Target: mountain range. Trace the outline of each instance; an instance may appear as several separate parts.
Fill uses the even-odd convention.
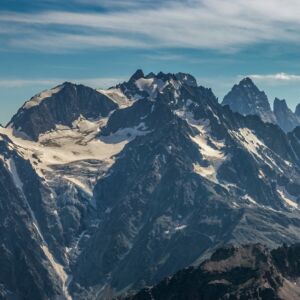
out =
[[[299,108],[293,114],[282,100],[276,100],[273,113],[265,95],[247,77],[227,95],[221,105],[211,89],[199,86],[193,76],[186,74],[144,73],[139,69],[128,81],[106,90],[98,90],[67,82],[36,95],[26,102],[6,126],[0,129],[0,299],[110,299],[157,283],[187,266],[198,266],[220,247],[229,244],[240,245],[260,242],[271,249],[300,241],[300,127],[295,127]],[[242,252],[251,259],[253,251],[260,251],[269,258],[272,252],[261,246],[241,246]]]

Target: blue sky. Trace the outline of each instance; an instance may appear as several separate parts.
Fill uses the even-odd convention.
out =
[[[127,79],[137,68],[141,68],[146,72],[176,72],[180,71],[190,73],[196,77],[199,84],[212,88],[216,95],[221,99],[228,90],[243,77],[248,76],[252,77],[257,85],[266,92],[271,103],[275,97],[285,98],[292,109],[300,100],[300,19],[299,15],[300,4],[299,0],[250,0],[151,0],[0,0],[0,122],[6,123],[23,102],[38,92],[56,85],[66,80],[85,84],[95,87],[107,87]]]

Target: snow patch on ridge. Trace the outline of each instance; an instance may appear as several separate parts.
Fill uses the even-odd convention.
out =
[[[25,103],[22,108],[27,109],[29,109],[40,104],[43,100],[52,96],[62,90],[63,86],[63,84],[52,89],[44,91],[38,94]]]
[[[67,300],[72,300],[72,297],[69,295],[68,290],[68,285],[67,287],[68,280],[68,276],[65,271],[62,265],[58,263],[57,263],[52,254],[49,250],[47,246],[47,245],[43,244],[45,245],[41,245],[41,247],[45,255],[48,259],[57,275],[60,279],[62,283],[64,295]]]
[[[193,164],[194,172],[213,181],[216,182],[217,182],[216,176],[216,172],[215,168],[211,165],[210,165],[206,167],[202,166],[199,164]]]
[[[92,188],[87,184],[82,181],[84,180],[80,180],[76,178],[72,178],[68,176],[64,176],[64,178],[76,186],[85,193],[91,198],[93,195]]]
[[[124,108],[129,107],[134,104],[135,101],[133,100],[137,100],[139,99],[134,99],[130,100],[122,91],[120,88],[113,88],[106,90],[100,89],[96,91],[106,96],[117,104],[118,104],[120,108]]]
[[[59,125],[53,130],[40,135],[38,142],[31,141],[14,135],[13,128],[0,128],[0,132],[10,138],[12,142],[10,147],[18,152],[24,159],[29,160],[39,176],[45,180],[47,185],[51,185],[57,181],[63,180],[70,183],[83,192],[92,200],[92,192],[94,184],[99,176],[104,176],[109,168],[115,161],[115,156],[123,150],[124,146],[138,136],[147,134],[149,132],[143,122],[134,127],[121,129],[109,136],[98,136],[102,129],[107,123],[108,118],[101,118],[94,120],[88,120],[81,116],[77,120],[73,122],[72,127]],[[14,166],[11,162],[9,167],[14,177],[17,186],[21,188],[21,184],[15,174],[14,170]],[[80,172],[80,168],[84,168],[85,172]],[[74,174],[70,174],[70,170],[73,170]],[[66,175],[63,170],[66,170]]]
[[[141,78],[137,80],[136,79],[135,84],[140,91],[144,91],[148,93],[151,98],[155,98],[157,94],[157,92],[161,92],[164,88],[170,82],[165,82],[160,79],[152,78]]]
[[[179,225],[175,227],[174,230],[176,231],[180,231],[184,230],[187,226],[188,225]]]
[[[254,154],[258,157],[262,159],[264,159],[263,158],[260,152],[262,148],[267,148],[267,146],[261,141],[257,138],[257,137],[250,129],[246,128],[240,128],[239,131],[236,136],[237,136],[244,146],[250,152]]]
[[[73,300],[69,294],[67,289],[66,284],[68,277],[64,270],[63,266],[57,263],[48,248],[44,238],[41,232],[34,212],[31,208],[23,189],[23,183],[20,178],[18,172],[14,159],[12,157],[8,159],[4,159],[4,163],[6,168],[9,172],[14,183],[20,194],[24,200],[24,204],[25,203],[32,220],[32,224],[34,229],[35,229],[39,236],[42,244],[41,247],[45,255],[48,259],[56,273],[62,282],[63,290],[64,295],[66,300]]]
[[[78,169],[84,162],[93,161],[95,165],[97,161],[99,166],[103,165],[107,168],[114,163],[114,158],[133,137],[129,138],[124,137],[122,140],[113,142],[103,141],[97,137],[102,127],[106,125],[107,119],[93,120],[88,120],[80,118],[73,123],[73,128],[63,126],[59,126],[54,130],[41,135],[38,142],[34,142],[14,135],[12,128],[0,128],[0,132],[10,138],[12,142],[11,147],[17,151],[24,159],[29,160],[39,176],[47,180],[53,180],[56,175],[60,178],[60,174],[56,172],[57,166],[62,166],[72,165],[72,169],[78,165]],[[87,172],[77,173],[81,175],[76,178],[76,183],[73,179],[67,178],[65,179],[71,182],[81,189],[85,191],[90,195],[91,193],[91,187],[84,176],[89,176],[89,181],[91,184],[95,181],[90,176],[97,176],[96,168],[91,165],[91,172]]]
[[[108,136],[101,136],[101,140],[106,143],[110,143],[112,144],[119,143],[125,140],[129,142],[130,141],[134,139],[135,137],[145,135],[151,132],[146,127],[144,122],[141,122],[140,124],[134,127],[133,127],[122,128],[113,133]]]
[[[18,174],[18,172],[14,161],[13,158],[9,158],[11,159],[4,159],[4,161],[6,168],[10,173],[14,183],[20,194],[23,198],[24,200],[30,215],[32,219],[32,224],[42,241],[44,241],[44,239],[38,224],[35,214],[31,208],[31,207],[23,190],[23,184]]]
[[[267,164],[271,169],[275,168],[279,170],[280,172],[284,172],[283,171],[274,160],[268,153],[271,153],[271,150],[248,128],[239,128],[239,130],[237,131],[229,130],[230,134],[238,140],[241,145],[257,159],[261,160],[262,161]],[[260,176],[262,176],[261,173]]]
[[[242,199],[247,201],[251,203],[253,205],[258,205],[258,204],[249,194],[245,194],[242,198]]]
[[[12,176],[13,181],[16,187],[23,193],[23,184],[18,174],[14,160],[11,158],[5,161],[7,168],[11,174]]]
[[[297,209],[298,207],[297,198],[291,195],[286,191],[284,187],[277,187],[277,192],[281,198],[282,199],[284,200],[285,204],[292,208],[293,209]]]
[[[188,106],[191,104],[191,100],[187,100],[187,105],[183,108],[175,111],[175,114],[188,123],[191,127],[196,128],[199,133],[194,136],[190,136],[191,140],[197,144],[200,152],[202,156],[206,161],[207,164],[201,165],[198,163],[193,164],[194,172],[206,178],[215,183],[220,184],[217,178],[217,174],[219,167],[223,164],[225,160],[229,159],[228,155],[224,153],[223,149],[225,145],[224,141],[215,140],[211,138],[210,120],[195,120],[193,113],[188,110]]]

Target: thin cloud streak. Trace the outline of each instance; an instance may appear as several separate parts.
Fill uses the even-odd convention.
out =
[[[84,13],[61,11],[47,11],[36,13],[14,13],[8,12],[0,14],[0,25],[17,24],[20,29],[20,34],[13,35],[5,40],[9,47],[39,49],[45,51],[53,51],[92,48],[100,49],[108,47],[167,48],[179,48],[210,49],[224,51],[236,51],[243,47],[257,43],[276,42],[286,42],[298,44],[300,39],[300,20],[298,14],[300,10],[300,2],[295,0],[286,0],[285,3],[279,0],[265,1],[254,0],[250,1],[242,0],[187,0],[173,2],[167,1],[162,4],[157,3],[157,7],[146,6],[144,1],[140,4],[136,1],[126,1],[128,9],[120,10],[114,10],[96,13]],[[21,35],[25,28],[35,30],[30,34]],[[85,31],[89,31],[88,36]]]
[[[299,82],[300,80],[300,75],[290,74],[286,74],[288,73],[280,72],[282,73],[268,74],[264,74],[266,75],[260,74],[256,74],[248,75],[248,77],[258,81],[270,81],[291,82]]]
[[[116,37],[112,36],[108,36],[107,34],[100,35],[82,34],[48,33],[47,35],[43,35],[37,37],[36,34],[26,37],[19,39],[13,39],[9,41],[9,45],[15,48],[27,48],[42,52],[46,50],[46,52],[52,52],[56,53],[63,52],[75,51],[93,48],[99,48],[103,49],[112,48],[145,48],[146,44],[139,41]]]

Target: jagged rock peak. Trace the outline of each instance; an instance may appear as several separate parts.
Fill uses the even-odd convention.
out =
[[[241,80],[240,80],[238,84],[234,84],[233,89],[232,87],[231,91],[236,90],[251,90],[253,92],[257,92],[255,93],[264,95],[266,94],[262,91],[260,91],[256,85],[250,77],[246,77]]]
[[[276,97],[274,100],[273,107],[274,112],[276,111],[274,110],[281,109],[289,109],[288,107],[285,99],[280,99]]]
[[[289,132],[293,130],[296,127],[300,125],[300,116],[297,116],[297,114],[292,112],[292,110],[288,107],[286,102],[284,99],[282,100],[275,98],[273,106],[274,113],[277,121],[277,123],[285,132]]]
[[[295,113],[299,118],[300,116],[300,105],[299,103],[296,107],[295,112]]]
[[[259,90],[257,86],[254,83],[251,78],[247,77],[239,81],[239,84],[234,85],[230,92],[224,97],[222,104],[227,105],[235,112],[237,112],[243,115],[258,115],[265,122],[276,123],[275,117],[272,111],[267,97],[264,92]]]
[[[243,85],[245,87],[258,89],[256,85],[255,85],[253,81],[250,77],[246,77],[244,78],[240,81],[239,85]]]
[[[161,71],[156,74],[152,72],[151,72],[146,75],[144,73],[141,69],[138,69],[130,78],[128,82],[133,83],[140,79],[159,79],[165,82],[169,81],[173,79],[175,81],[179,81],[187,85],[196,87],[197,86],[197,82],[195,78],[191,75],[187,73],[177,72],[179,73],[165,73]]]
[[[145,76],[144,73],[141,69],[139,69],[130,77],[129,82],[134,82],[139,79],[142,78],[146,77]]]
[[[104,90],[104,94],[114,96],[113,93],[114,91],[117,96],[122,94],[122,98],[126,100],[127,106],[130,105],[136,101],[145,98],[156,99],[157,95],[166,91],[171,91],[177,100],[180,96],[182,90],[187,90],[191,91],[192,89],[196,90],[198,88],[196,79],[192,75],[184,73],[168,73],[160,72],[156,73],[150,72],[146,76],[142,70],[138,70],[130,77],[129,81],[126,81],[110,89],[109,92],[105,91]]]
[[[180,72],[175,74],[176,78],[181,81],[190,86],[197,87],[197,82],[196,80],[192,75]]]

